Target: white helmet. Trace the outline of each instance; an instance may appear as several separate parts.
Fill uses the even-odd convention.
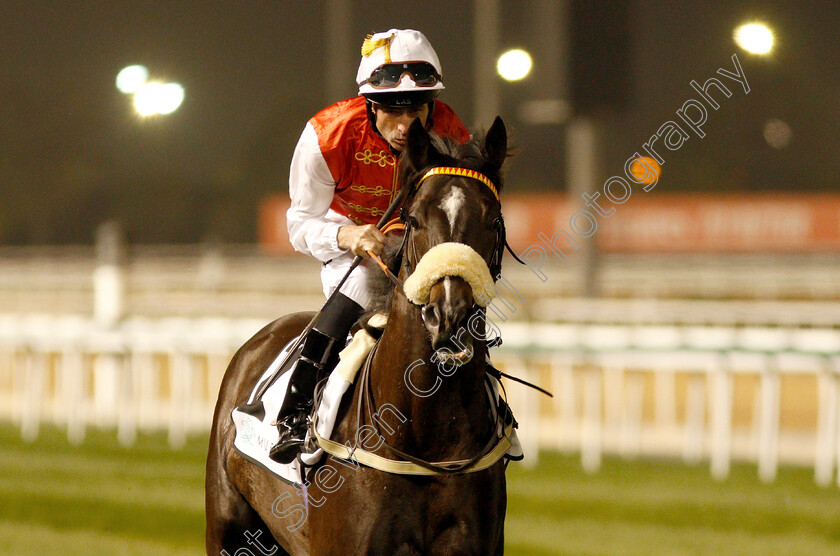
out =
[[[377,103],[401,106],[431,102],[444,87],[441,78],[441,69],[438,57],[428,40],[420,31],[392,29],[387,31],[368,36],[363,43],[361,51],[362,57],[355,82],[359,85],[359,94]]]

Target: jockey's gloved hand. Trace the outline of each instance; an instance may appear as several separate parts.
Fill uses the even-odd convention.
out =
[[[371,251],[378,256],[383,250],[386,237],[375,225],[368,224],[359,226],[355,225],[349,225],[340,227],[337,234],[337,241],[339,248],[351,250],[354,254],[364,257],[368,257],[367,251]]]

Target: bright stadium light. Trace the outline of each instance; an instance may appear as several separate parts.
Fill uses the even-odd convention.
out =
[[[771,50],[773,43],[773,35],[770,29],[766,25],[759,23],[749,23],[737,27],[734,32],[734,39],[736,44],[748,52],[755,54],[766,54]]]
[[[138,113],[143,116],[149,116],[157,114],[169,114],[175,111],[181,104],[184,98],[184,90],[182,86],[176,83],[170,83],[166,84],[155,82],[144,84],[135,94],[134,99],[134,106]]]
[[[497,71],[502,78],[509,81],[514,81],[522,79],[528,75],[532,66],[532,60],[530,55],[526,51],[519,49],[515,49],[506,52],[500,56],[497,62]]]
[[[178,109],[184,100],[185,92],[183,87],[177,83],[168,83],[163,86],[163,96],[160,107],[158,112],[161,114],[169,114]]]
[[[149,77],[149,73],[146,67],[141,65],[132,65],[122,69],[117,75],[116,80],[116,86],[123,94],[131,94],[136,92],[145,84]]]

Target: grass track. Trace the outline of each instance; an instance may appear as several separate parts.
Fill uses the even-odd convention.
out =
[[[544,453],[537,468],[529,471],[514,462],[509,469],[509,508],[507,522],[507,555],[607,554],[626,555],[667,554],[840,554],[840,496],[836,488],[816,488],[809,470],[783,468],[773,486],[759,483],[753,466],[735,465],[730,479],[720,484],[711,480],[706,467],[688,467],[668,462],[606,460],[601,474],[583,474],[575,457]],[[113,432],[91,432],[82,447],[70,447],[60,430],[44,429],[38,443],[25,444],[12,427],[3,424],[0,428],[0,554],[116,554],[172,555],[203,554],[203,487],[206,438],[193,439],[183,451],[170,451],[162,435],[141,436],[134,448],[119,448]]]

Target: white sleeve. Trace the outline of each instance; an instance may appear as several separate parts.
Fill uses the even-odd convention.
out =
[[[291,205],[287,212],[287,226],[290,240],[295,250],[312,256],[324,262],[334,258],[345,252],[337,246],[337,231],[341,226],[354,224],[351,220],[329,209],[334,195],[336,185],[320,149],[315,131],[311,124],[307,123],[295,149],[291,164],[289,187]]]

